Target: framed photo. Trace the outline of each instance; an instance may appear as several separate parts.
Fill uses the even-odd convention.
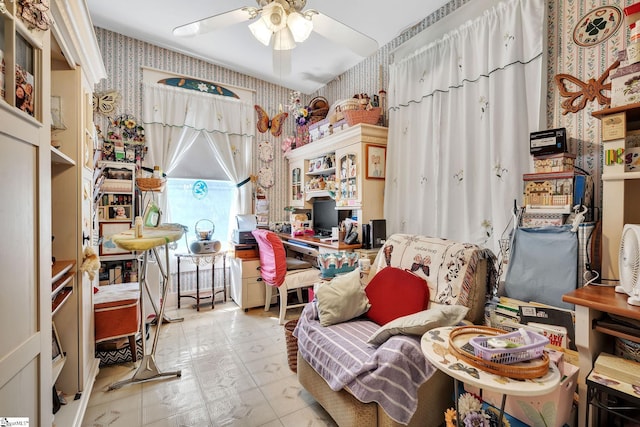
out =
[[[624,138],[626,134],[626,112],[622,112],[608,115],[603,117],[601,122],[602,136],[602,141],[609,141]]]
[[[59,337],[56,330],[55,323],[52,323],[52,361],[55,362],[59,360],[63,357],[63,352],[60,343]]]
[[[131,205],[112,205],[107,207],[108,211],[108,219],[117,221],[132,220],[131,211]]]
[[[369,144],[365,146],[366,148],[366,179],[385,179],[386,155],[386,146],[372,145]]]
[[[110,237],[116,234],[129,230],[131,227],[131,221],[124,222],[101,222],[99,231],[102,238],[99,248],[99,255],[113,255],[130,254],[131,252],[121,248],[116,245]]]
[[[99,207],[97,208],[98,218],[100,220],[106,220],[107,218],[105,214],[105,207]]]

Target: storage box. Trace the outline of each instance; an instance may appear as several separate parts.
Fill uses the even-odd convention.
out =
[[[589,176],[579,174],[575,172],[560,172],[525,174],[523,175],[524,187],[524,202],[527,213],[548,214],[570,214],[574,205],[581,204],[587,206],[591,206],[591,201],[593,193],[593,179]]]
[[[520,427],[544,425],[550,427],[561,427],[567,424],[572,426],[571,419],[573,400],[578,378],[579,369],[574,365],[561,361],[559,367],[563,376],[559,386],[556,390],[545,395],[527,397],[523,396],[507,396],[504,413],[509,415],[509,422],[511,427]],[[483,400],[496,408],[500,408],[502,394],[483,389]],[[472,393],[479,394],[478,388],[465,384],[465,390]]]
[[[574,170],[575,155],[568,153],[562,153],[556,154],[534,156],[534,165],[535,173],[565,172],[570,172]]]
[[[98,291],[94,296],[94,311],[95,341],[98,342],[110,339],[129,336],[135,334],[139,331],[140,318],[139,301],[139,283],[124,283],[114,285],[100,286]]]
[[[640,42],[635,42],[629,44],[626,49],[626,53],[628,64],[634,64],[638,62],[640,62]]]
[[[611,107],[620,106],[640,102],[640,62],[634,64],[619,68],[616,71],[610,78],[612,83],[611,88]]]
[[[309,133],[311,141],[315,141],[329,135],[349,127],[345,119],[337,120],[335,115],[331,115],[324,119],[310,125],[309,128]]]

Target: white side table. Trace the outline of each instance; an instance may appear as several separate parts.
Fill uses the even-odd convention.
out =
[[[200,312],[200,285],[199,272],[200,266],[211,264],[212,273],[211,276],[211,297],[212,309],[215,308],[215,295],[218,293],[223,293],[223,301],[226,302],[227,295],[226,292],[226,251],[218,251],[220,252],[198,254],[188,253],[176,253],[177,263],[177,307],[181,308],[181,299],[185,297],[196,299],[196,310]],[[196,265],[196,296],[181,293],[181,259],[186,259]],[[216,259],[222,255],[223,265],[223,288],[215,291],[215,265]],[[201,298],[209,298],[208,296]]]
[[[421,348],[427,359],[436,367],[454,379],[454,392],[457,396],[459,381],[472,385],[480,389],[480,393],[484,390],[496,392],[502,394],[502,398],[499,419],[499,425],[501,425],[507,396],[535,396],[547,394],[555,390],[560,384],[561,374],[555,363],[550,362],[548,372],[543,377],[525,380],[516,380],[484,371],[473,366],[458,358],[448,351],[449,343],[449,335],[454,327],[443,327],[434,329],[424,334],[421,341]],[[459,413],[456,398],[456,412]]]

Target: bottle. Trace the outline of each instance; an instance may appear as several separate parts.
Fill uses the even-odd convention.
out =
[[[160,168],[160,166],[156,165],[154,167],[153,174],[153,178],[155,178],[160,179],[162,175]]]
[[[136,216],[135,219],[135,237],[138,238],[142,238],[143,236],[143,221],[141,216]]]

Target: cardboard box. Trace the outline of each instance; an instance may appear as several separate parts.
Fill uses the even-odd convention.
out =
[[[619,68],[616,71],[611,77],[612,86],[611,91],[611,107],[615,107],[640,102],[640,62],[634,64]]]

